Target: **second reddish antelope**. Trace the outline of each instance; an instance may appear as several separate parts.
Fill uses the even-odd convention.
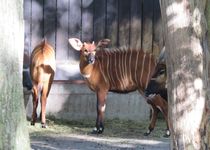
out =
[[[159,110],[161,111],[166,121],[167,127],[164,137],[169,137],[170,135],[169,125],[168,114],[168,107],[167,98],[168,100],[167,93],[166,83],[167,79],[166,68],[166,64],[162,62],[158,62],[152,77],[145,91],[145,95],[147,100],[147,103],[151,105],[152,111],[152,117],[150,125],[147,132],[143,135],[149,135],[153,130],[155,126]]]
[[[103,48],[111,41],[107,39],[100,40],[96,45],[94,42],[90,43],[85,43],[87,42],[82,43],[79,39],[75,38],[70,38],[69,41],[70,45],[76,50],[80,51],[80,72],[84,77],[89,88],[96,92],[97,98],[97,114],[96,125],[92,133],[102,133],[104,130],[104,115],[106,104],[106,98],[108,91],[119,92],[126,93],[124,92],[129,92],[137,90],[143,95],[149,81],[155,69],[156,65],[156,61],[153,56],[153,55],[149,53],[145,53],[141,50],[116,49],[109,49]]]
[[[55,52],[52,46],[44,39],[39,45],[35,47],[31,55],[30,73],[33,84],[33,109],[32,116],[31,125],[34,125],[37,119],[37,112],[38,101],[40,97],[41,105],[41,123],[43,128],[46,128],[46,108],[47,98],[49,94],[54,77],[55,72],[56,68],[55,57]]]

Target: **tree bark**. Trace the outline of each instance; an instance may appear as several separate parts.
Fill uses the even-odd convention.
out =
[[[169,111],[169,119],[171,124],[170,128],[172,133],[171,149],[179,149],[183,150],[194,149],[209,149],[205,140],[204,142],[206,119],[206,105],[207,101],[206,97],[207,79],[207,61],[206,54],[208,51],[206,35],[207,27],[204,13],[206,0],[160,0],[162,17],[163,17],[164,31],[166,39],[166,58],[168,78]]]
[[[207,59],[208,69],[208,81],[207,96],[207,109],[206,124],[206,131],[205,142],[207,143],[208,147],[209,150],[210,148],[210,83],[209,85],[210,77],[210,52],[208,51],[209,56],[208,54],[207,58],[209,59]],[[207,34],[208,38],[208,49],[209,51],[210,49],[210,0],[207,0],[206,5],[205,15],[207,20],[208,36]]]
[[[23,10],[23,0],[1,0],[0,3],[0,65],[0,150],[11,150],[15,149],[26,150],[30,149],[29,136],[26,124],[26,116],[24,106],[22,82],[22,70],[24,42],[24,33]]]

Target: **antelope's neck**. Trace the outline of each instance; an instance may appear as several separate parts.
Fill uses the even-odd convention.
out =
[[[92,74],[94,64],[89,64],[86,62],[80,62],[80,71],[83,77],[86,78],[90,78],[91,74]]]

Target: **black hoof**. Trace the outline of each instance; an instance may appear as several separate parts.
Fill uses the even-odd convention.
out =
[[[98,133],[98,134],[102,134],[104,129],[103,128],[99,128]]]
[[[144,133],[144,136],[148,136],[152,133],[150,132],[148,132],[148,131]]]
[[[164,134],[163,137],[165,138],[169,138],[170,136],[171,135]]]
[[[152,130],[148,130],[148,131],[144,133],[144,136],[147,136],[151,134]]]
[[[46,123],[41,123],[41,127],[43,128],[47,128],[47,127]]]
[[[31,125],[34,126],[35,124],[35,122],[31,122]]]
[[[92,134],[98,134],[97,128],[94,128],[91,133]]]
[[[146,136],[150,135],[150,133],[146,133],[148,132],[144,133],[144,136]]]
[[[96,127],[92,130],[91,134],[102,134],[104,129],[100,127],[98,130]]]

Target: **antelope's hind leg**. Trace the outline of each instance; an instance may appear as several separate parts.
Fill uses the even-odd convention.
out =
[[[46,128],[47,127],[46,122],[46,110],[47,98],[49,93],[50,87],[48,84],[49,83],[45,83],[43,87],[41,98],[41,122],[42,128]]]
[[[149,102],[149,100],[146,102],[151,105],[152,111],[152,115],[149,127],[148,128],[147,132],[144,133],[144,136],[147,136],[151,134],[151,133],[154,129],[156,123],[159,110],[158,110],[152,102]]]
[[[164,99],[163,99],[159,94],[155,96],[156,98],[154,100],[155,106],[160,110],[163,115],[166,122],[167,127],[166,131],[164,135],[164,137],[169,137],[170,135],[169,123],[168,114],[168,104],[166,100]]]
[[[166,101],[158,94],[158,95],[153,96],[155,97],[151,97],[147,99],[147,103],[151,105],[153,109],[152,117],[153,115],[149,128],[149,132],[151,129],[151,132],[154,128],[157,118],[158,111],[160,110],[163,115],[166,122],[167,127],[166,131],[164,135],[164,137],[169,137],[170,135],[169,125],[168,114],[168,105],[167,101]]]
[[[170,130],[169,125],[168,112],[168,104],[164,99],[163,102],[162,111],[161,111],[163,115],[166,122],[167,127],[166,131],[164,135],[165,138],[166,136],[166,138],[170,136]]]
[[[37,119],[37,114],[36,110],[37,112],[38,100],[38,87],[37,86],[33,86],[33,109],[31,121],[31,125],[35,125],[35,123]]]

